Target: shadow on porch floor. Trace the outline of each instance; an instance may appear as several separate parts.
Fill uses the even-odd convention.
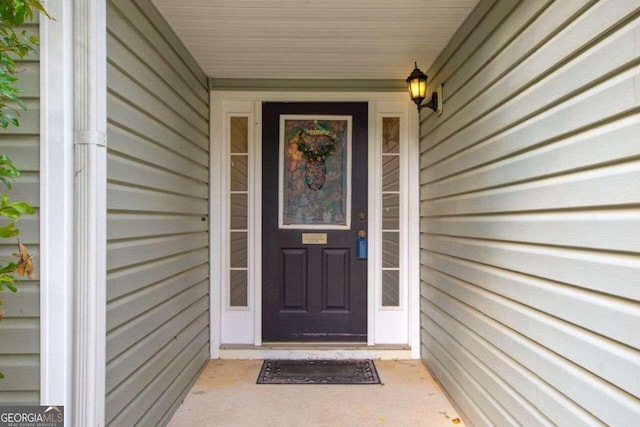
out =
[[[420,361],[416,360],[375,361],[383,385],[255,385],[262,361],[258,360],[212,360],[204,370],[169,424],[170,427],[214,426],[383,426],[414,426],[443,427],[463,426],[455,410]]]

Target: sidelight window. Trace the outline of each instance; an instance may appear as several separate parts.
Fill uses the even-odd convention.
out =
[[[235,117],[231,116],[229,124],[229,157],[230,171],[228,192],[229,196],[229,210],[228,214],[229,220],[229,273],[228,306],[233,307],[248,307],[248,227],[249,165],[248,138],[248,117]]]
[[[386,307],[398,307],[400,303],[400,246],[401,218],[400,211],[401,189],[400,182],[401,172],[400,167],[401,163],[400,136],[400,117],[384,117],[382,121],[382,247],[382,279],[381,306]]]

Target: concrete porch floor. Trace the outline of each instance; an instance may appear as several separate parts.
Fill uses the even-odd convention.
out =
[[[217,426],[413,426],[444,427],[463,426],[464,424],[440,388],[419,360],[376,360],[375,363],[383,385],[255,385],[262,360],[212,360],[205,368],[188,395],[169,424],[170,427]]]

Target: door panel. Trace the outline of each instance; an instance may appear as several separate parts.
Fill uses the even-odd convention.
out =
[[[263,103],[263,263],[262,267],[263,275],[263,341],[367,341],[367,261],[355,258],[358,230],[366,230],[367,221],[357,215],[368,210],[367,165],[368,103]],[[282,154],[280,144],[280,115],[350,116],[352,128],[351,151],[351,208],[350,229],[314,229],[313,233],[327,234],[326,244],[303,244],[301,235],[312,231],[292,228],[279,228],[278,222],[279,184],[280,177],[279,162]],[[310,187],[308,191],[319,191]],[[328,192],[325,197],[333,197]]]
[[[322,258],[323,274],[323,311],[334,310],[349,310],[349,299],[351,278],[350,277],[350,251],[347,249],[324,249]]]
[[[306,293],[307,287],[307,253],[306,249],[282,249],[283,278],[282,282],[283,286],[284,302],[283,309],[290,310],[307,310],[307,297]]]

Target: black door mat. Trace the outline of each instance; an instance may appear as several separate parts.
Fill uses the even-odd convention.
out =
[[[258,377],[257,384],[381,384],[376,368],[372,360],[265,360]]]

